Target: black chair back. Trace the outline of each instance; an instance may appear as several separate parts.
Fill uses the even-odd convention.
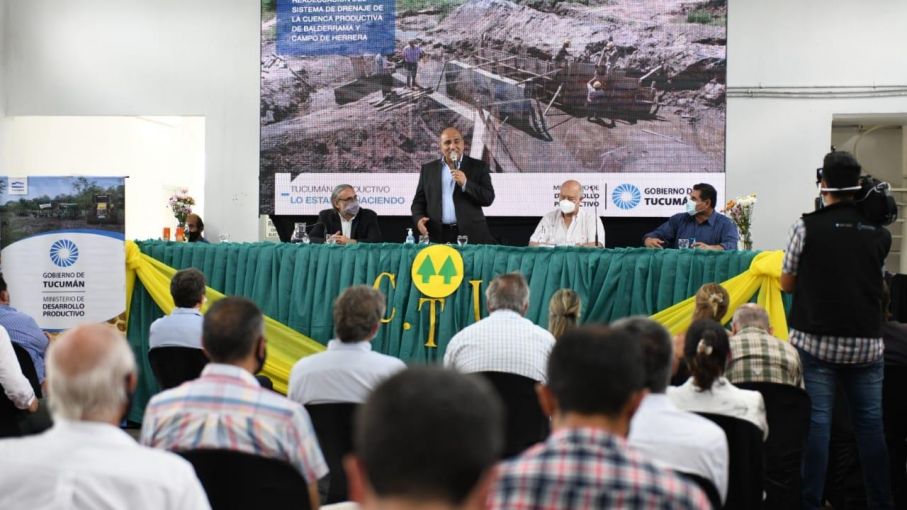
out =
[[[360,404],[348,403],[335,403],[333,404],[312,404],[304,406],[309,414],[315,430],[323,456],[330,470],[328,491],[325,505],[349,500],[346,474],[343,465],[343,457],[353,451],[353,418]]]
[[[166,346],[151,349],[148,354],[149,361],[157,381],[161,389],[169,389],[191,380],[197,379],[208,362],[207,358],[203,350],[187,347]]]
[[[765,443],[765,476],[766,508],[795,510],[801,508],[801,464],[810,422],[811,405],[808,394],[801,388],[785,384],[769,383],[739,383],[738,388],[761,392],[765,404],[770,435]]]
[[[550,432],[550,422],[541,409],[535,389],[537,382],[530,378],[515,374],[498,372],[480,372],[479,374],[487,380],[493,386],[500,397],[505,407],[505,423],[506,439],[503,457],[507,458],[517,455],[532,445],[545,440]]]
[[[212,510],[263,508],[284,508],[311,509],[311,504],[307,483],[297,469],[287,462],[229,450],[201,449],[176,452],[191,463],[207,494]]]
[[[907,407],[904,403],[904,393],[907,388],[907,367],[886,364],[884,368],[883,393],[883,422],[889,454],[890,475],[892,488],[892,492],[896,508],[907,508],[907,463]]]
[[[708,478],[692,473],[678,471],[674,471],[677,475],[697,485],[705,494],[714,510],[720,510],[722,506],[719,492],[716,486]]]
[[[27,416],[28,412],[18,409],[15,405],[6,395],[1,383],[0,386],[0,437],[14,437],[22,435],[21,423]],[[37,373],[32,360],[27,350],[16,343],[12,343],[13,348],[21,370],[23,374],[29,382],[37,398],[41,398],[42,394],[40,385],[38,381]]]
[[[729,469],[728,492],[724,508],[738,510],[763,509],[763,433],[757,426],[748,421],[724,415],[708,413],[696,413],[718,424],[724,431],[727,437],[729,449]]]

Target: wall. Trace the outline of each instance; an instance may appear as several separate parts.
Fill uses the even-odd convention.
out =
[[[731,0],[729,8],[728,85],[732,88],[765,86],[870,85],[907,85],[907,72],[902,49],[907,46],[907,31],[903,31],[903,20],[907,18],[907,3],[900,0],[878,0],[867,10],[864,3],[853,0],[829,2],[819,0],[767,1]],[[786,243],[788,228],[801,213],[810,210],[815,196],[814,172],[831,145],[831,127],[834,114],[861,113],[907,112],[907,97],[887,98],[831,99],[814,100],[729,98],[728,102],[727,151],[727,184],[729,196],[756,192],[761,200],[755,213],[754,238],[757,248],[782,249]]]
[[[258,239],[258,135],[259,3],[255,0],[89,0],[68,3],[53,0],[11,1],[4,30],[7,64],[7,116],[78,116],[85,115],[202,116],[205,120],[204,140],[206,177],[204,184],[205,207],[201,212],[212,238],[227,225],[234,240],[252,241]],[[59,174],[65,167],[46,169]],[[96,150],[109,150],[99,144]]]
[[[165,225],[175,232],[176,221],[166,205],[168,197],[184,186],[197,201],[194,211],[204,211],[206,203],[203,192],[205,185],[205,122],[203,117],[42,117],[20,116],[7,119],[9,149],[2,156],[10,176],[66,175],[128,176],[126,183],[126,237],[132,239],[159,238]]]
[[[5,31],[7,12],[7,0],[0,0],[0,155],[6,154],[6,106],[7,102],[6,83],[6,42]],[[0,175],[5,175],[5,166],[0,156]]]
[[[251,240],[257,237],[259,2],[255,0],[81,0],[77,2],[30,0],[10,3],[5,28],[8,115],[201,115],[206,118],[206,219],[215,234],[217,226],[229,224],[234,240]],[[729,87],[836,85],[907,85],[907,70],[902,53],[907,44],[907,32],[901,28],[907,16],[907,3],[900,0],[875,0],[869,10],[858,0],[830,2],[823,0],[729,0],[728,81]],[[728,100],[727,181],[729,196],[756,192],[762,200],[756,213],[754,235],[757,248],[783,249],[788,227],[800,213],[810,209],[814,193],[813,172],[830,146],[832,117],[839,113],[907,112],[907,97],[879,99],[835,99],[809,100],[732,98]]]

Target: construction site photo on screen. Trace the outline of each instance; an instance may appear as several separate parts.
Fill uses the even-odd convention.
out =
[[[723,195],[725,166],[727,1],[626,0],[263,0],[261,25],[260,208],[264,214],[314,214],[330,205],[330,192],[337,183],[353,184],[364,206],[386,215],[407,215],[421,165],[439,158],[439,134],[445,127],[455,126],[465,138],[467,156],[485,161],[491,173],[497,196],[487,215],[538,216],[553,208],[557,185],[572,177],[586,185],[586,199],[595,204],[602,216],[665,216],[680,210],[682,198],[695,182],[711,182]]]

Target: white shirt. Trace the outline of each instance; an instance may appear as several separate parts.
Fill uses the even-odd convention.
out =
[[[712,481],[719,493],[723,503],[726,499],[728,484],[729,460],[729,451],[725,433],[719,426],[707,419],[687,411],[681,411],[674,406],[665,394],[653,394],[646,395],[631,422],[628,440],[629,445],[660,465],[671,470],[698,475]]]
[[[173,309],[170,315],[155,320],[150,327],[149,334],[149,348],[168,346],[185,347],[201,349],[201,344],[203,317],[200,311],[195,308],[182,308],[178,307]]]
[[[347,220],[340,214],[341,230],[342,235],[348,238],[351,238],[352,230],[352,224],[355,218],[355,216]]]
[[[57,509],[147,509],[151,510],[174,509],[210,509],[206,495],[190,463],[173,454],[140,446],[128,434],[110,424],[63,420],[56,417],[54,426],[43,434],[0,441],[0,508]]]
[[[297,361],[291,370],[288,394],[290,399],[303,405],[331,403],[364,403],[371,391],[383,380],[406,368],[406,364],[397,358],[374,352],[369,341],[345,343],[335,339],[330,341],[325,352],[308,356]]]
[[[511,310],[496,310],[487,317],[461,330],[448,343],[444,357],[444,365],[465,373],[486,372],[502,372],[520,375],[542,382],[547,381],[547,363],[549,354],[554,345],[555,340],[551,333]]]
[[[543,216],[531,237],[530,242],[538,243],[544,245],[551,245],[558,246],[565,245],[572,246],[595,242],[596,229],[598,233],[598,239],[603,247],[605,243],[605,230],[600,218],[596,217],[593,211],[586,208],[580,207],[570,226],[565,225],[563,213],[558,209],[548,212]]]
[[[682,386],[667,388],[667,395],[674,404],[680,409],[695,412],[718,414],[739,418],[753,423],[763,431],[764,439],[768,437],[769,433],[763,397],[759,392],[737,388],[724,377],[720,377],[713,384],[710,390],[700,391],[693,382],[693,378],[688,379]]]
[[[28,379],[24,376],[14,350],[10,336],[4,327],[0,325],[0,382],[3,386],[4,392],[8,399],[19,409],[27,409],[35,397],[34,391]]]

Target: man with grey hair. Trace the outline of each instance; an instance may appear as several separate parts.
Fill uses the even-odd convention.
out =
[[[400,359],[374,352],[370,341],[377,335],[385,310],[385,297],[380,291],[369,286],[361,285],[348,288],[338,297],[333,306],[334,325],[337,338],[328,342],[326,351],[303,358],[296,362],[291,371],[288,397],[302,405],[336,403],[364,403],[369,394],[380,382],[407,367]]]
[[[705,478],[713,484],[724,503],[727,493],[729,469],[729,450],[725,434],[719,426],[708,420],[693,413],[677,409],[665,394],[672,372],[676,369],[671,334],[660,324],[645,317],[630,317],[611,323],[614,329],[624,331],[639,341],[643,345],[645,372],[645,386],[649,391],[631,421],[628,441],[631,446],[662,466],[678,472],[692,474]]]
[[[540,221],[530,239],[529,246],[568,246],[605,247],[605,231],[601,220],[591,209],[582,207],[584,197],[583,186],[577,180],[567,180],[560,187],[556,209],[545,214]]]
[[[764,308],[754,303],[748,303],[739,307],[733,315],[732,328],[733,335],[730,339],[731,357],[727,365],[725,376],[732,384],[745,383],[776,383],[804,387],[799,356],[796,348],[774,336],[768,315]]]
[[[345,245],[360,242],[381,242],[381,232],[378,224],[377,215],[373,210],[361,208],[354,187],[348,184],[341,184],[335,187],[331,195],[332,208],[323,210],[319,214],[318,221],[313,227],[310,236],[313,242]]]
[[[40,435],[0,441],[0,508],[54,508],[207,509],[209,505],[206,495],[190,464],[176,455],[140,446],[118,426],[126,412],[137,383],[136,365],[127,341],[113,327],[97,324],[79,326],[66,332],[50,345],[47,360],[47,378],[50,406],[55,418],[55,426]]]
[[[520,375],[541,382],[546,382],[548,356],[556,341],[551,333],[528,320],[524,316],[528,309],[530,293],[526,280],[521,273],[509,273],[494,278],[486,290],[486,299],[489,316],[463,329],[450,339],[444,357],[444,365],[466,373],[483,372],[502,372]]]

